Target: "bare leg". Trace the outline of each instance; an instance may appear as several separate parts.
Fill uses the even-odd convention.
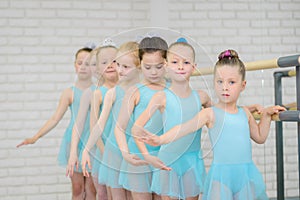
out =
[[[132,199],[135,200],[141,200],[139,199],[148,200],[152,200],[152,194],[150,193],[145,193],[131,192],[132,196]]]
[[[112,200],[112,195],[111,188],[107,186],[106,187],[108,200]]]
[[[71,177],[72,189],[72,200],[83,200],[84,198],[84,177],[82,173],[74,172],[73,176]]]
[[[155,193],[152,193],[152,199],[155,200],[162,200],[161,196]]]
[[[126,194],[126,193],[125,189],[121,188],[111,188],[112,198],[114,200],[123,200],[127,199]]]
[[[125,189],[126,197],[127,200],[133,200],[132,194],[131,191]]]
[[[96,190],[94,186],[92,177],[90,176],[88,177],[84,177],[85,179],[85,186],[84,184],[85,188],[84,186],[85,192],[85,199],[90,200],[96,200]]]
[[[93,181],[95,189],[96,189],[97,195],[97,199],[100,200],[108,200],[107,191],[106,186],[98,183],[98,179],[97,177],[93,177]]]
[[[193,197],[187,197],[186,200],[198,200],[199,198],[198,194],[197,196]]]

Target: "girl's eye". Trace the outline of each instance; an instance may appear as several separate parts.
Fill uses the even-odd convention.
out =
[[[148,70],[152,67],[149,66],[145,66],[143,67]]]
[[[185,61],[184,64],[189,65],[190,63],[191,62]]]
[[[222,81],[221,80],[217,80],[217,84],[222,84]]]
[[[162,65],[157,65],[156,68],[158,69],[160,69],[164,66]]]
[[[116,60],[113,60],[113,63],[116,63]]]
[[[173,61],[170,63],[174,64],[177,64],[177,61]]]
[[[229,84],[232,85],[236,82],[234,81],[230,81]]]

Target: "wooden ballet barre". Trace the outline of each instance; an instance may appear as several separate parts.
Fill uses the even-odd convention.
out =
[[[298,121],[299,123],[300,119],[300,111],[296,110],[287,110],[289,111],[285,111],[278,113],[280,114],[275,114],[271,116],[273,122],[274,121]],[[261,118],[261,114],[258,114],[258,112],[253,112],[252,114],[256,120],[259,120]]]
[[[246,70],[249,71],[259,70],[266,69],[278,68],[279,67],[277,64],[277,59],[272,59],[270,60],[264,60],[260,61],[246,62],[245,65]],[[206,75],[213,74],[214,67],[207,67],[205,68],[197,68],[192,75],[195,76]]]
[[[285,67],[298,66],[300,63],[300,55],[291,55],[293,56],[289,56],[281,57],[277,59],[265,60],[249,62],[245,62],[245,66],[247,71],[252,71],[256,70],[269,69],[281,67]],[[193,76],[197,76],[213,74],[214,67],[206,67],[204,68],[197,68],[192,75]],[[289,76],[296,76],[292,74],[296,74],[296,72],[292,71],[291,70],[291,75],[289,73]]]

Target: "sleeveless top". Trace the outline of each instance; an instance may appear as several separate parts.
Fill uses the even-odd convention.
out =
[[[212,146],[214,153],[213,163],[220,164],[228,164],[247,163],[252,162],[252,150],[250,136],[249,123],[246,114],[242,108],[238,106],[238,111],[236,114],[232,114],[228,113],[221,109],[216,107],[212,107],[214,113],[215,119],[214,126],[209,130],[209,134]]]

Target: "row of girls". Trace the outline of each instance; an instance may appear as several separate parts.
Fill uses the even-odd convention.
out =
[[[220,54],[214,73],[215,90],[220,102],[212,106],[210,97],[202,90],[194,90],[190,87],[189,80],[196,67],[194,49],[184,38],[168,46],[166,41],[159,37],[147,37],[138,42],[126,42],[118,48],[112,45],[106,45],[95,49],[87,48],[80,49],[76,54],[75,67],[78,79],[73,86],[63,91],[56,112],[32,138],[25,139],[19,146],[32,144],[55,127],[69,107],[71,111],[71,121],[64,136],[58,158],[60,164],[67,167],[67,175],[71,176],[72,188],[72,199],[111,199],[115,200],[188,199],[228,200],[233,199],[267,199],[262,177],[252,161],[250,138],[259,143],[263,143],[266,139],[269,131],[271,115],[285,109],[279,106],[271,106],[264,109],[258,105],[243,107],[237,106],[238,95],[245,89],[245,67],[234,50],[228,50]],[[201,150],[201,129],[204,125],[208,126],[214,153],[214,159],[208,174],[206,173]],[[258,125],[249,111],[258,110],[263,114]],[[92,78],[93,73],[97,78],[97,83],[93,83]],[[224,134],[222,124],[229,124]],[[227,123],[227,113],[231,118]]]

